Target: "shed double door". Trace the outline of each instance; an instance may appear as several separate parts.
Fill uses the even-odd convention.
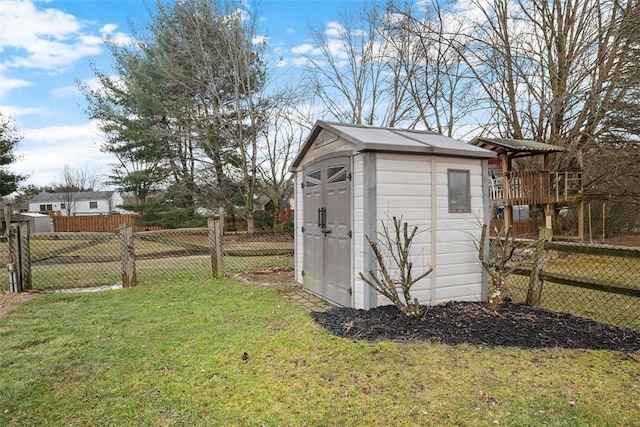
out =
[[[337,157],[320,161],[304,168],[303,198],[304,228],[303,285],[307,289],[331,301],[346,307],[351,307],[351,157]]]

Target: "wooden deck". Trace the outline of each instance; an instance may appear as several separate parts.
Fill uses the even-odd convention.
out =
[[[582,171],[529,171],[519,172],[511,171],[489,178],[489,187],[490,199],[501,205],[530,205],[580,201],[583,197]]]

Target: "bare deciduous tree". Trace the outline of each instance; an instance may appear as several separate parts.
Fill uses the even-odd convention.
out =
[[[324,106],[327,114],[342,122],[371,125],[394,126],[413,115],[413,108],[406,95],[406,86],[400,82],[405,78],[401,65],[395,58],[395,53],[380,34],[383,16],[374,6],[359,16],[342,14],[338,21],[330,23],[328,28],[312,28],[312,38],[316,47],[312,52],[305,55],[311,75],[310,80],[313,91]]]
[[[295,106],[300,104],[300,94],[293,90],[279,99],[276,105],[270,110],[269,123],[264,130],[264,138],[259,147],[260,159],[258,166],[262,193],[273,201],[275,210],[273,221],[274,230],[277,225],[278,219],[278,214],[282,208],[282,202],[287,200],[293,196],[293,176],[289,171],[289,167],[301,144],[311,128],[312,124],[307,120],[311,113],[300,111]]]
[[[474,96],[472,75],[461,55],[466,51],[459,35],[464,33],[464,23],[459,20],[451,19],[447,3],[434,1],[421,3],[417,10],[414,4],[399,1],[389,3],[383,16],[381,34],[392,52],[393,61],[397,62],[401,77],[398,80],[412,105],[412,115],[406,125],[412,128],[418,126],[452,137],[463,124],[468,125],[472,115],[478,107]]]
[[[99,175],[85,167],[73,168],[65,164],[61,173],[61,181],[53,186],[56,192],[61,195],[61,200],[65,205],[65,214],[67,218],[67,227],[70,227],[71,216],[75,215],[80,193],[87,191],[97,191],[101,186],[101,179]]]
[[[601,154],[599,140],[604,129],[603,122],[611,110],[622,102],[630,87],[629,80],[624,78],[632,49],[640,40],[637,30],[637,1],[610,2],[603,0],[568,0],[549,2],[538,0],[522,0],[515,2],[504,0],[494,0],[489,3],[474,1],[475,11],[467,21],[470,30],[464,39],[465,59],[483,95],[483,101],[492,112],[492,132],[495,136],[542,141],[567,148],[588,151],[595,159]],[[600,171],[588,170],[586,190],[605,177]],[[569,150],[565,156],[559,156],[556,167],[566,167],[576,153]],[[614,174],[616,170],[610,169],[606,175]]]

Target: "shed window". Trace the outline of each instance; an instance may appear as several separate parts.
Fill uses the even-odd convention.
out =
[[[307,187],[311,187],[320,185],[321,172],[320,170],[316,170],[316,171],[310,173],[306,175],[305,182],[305,186]]]
[[[40,207],[40,211],[46,211],[46,206],[45,204],[41,204]]]
[[[448,169],[448,205],[450,213],[466,213],[471,212],[470,181],[470,170],[460,170]]]
[[[346,170],[345,166],[333,166],[328,168],[327,173],[328,171],[328,178],[327,178],[329,183],[334,183],[346,181],[347,176],[346,174]]]
[[[90,202],[89,203],[89,208],[92,209],[97,209],[98,207],[98,202],[92,202],[94,201]]]
[[[60,208],[62,209],[66,209],[66,205],[65,203],[61,203]]]

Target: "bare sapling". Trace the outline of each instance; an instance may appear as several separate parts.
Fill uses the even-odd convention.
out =
[[[428,275],[433,271],[433,267],[414,277],[413,269],[414,265],[411,255],[411,245],[418,232],[417,225],[409,232],[408,223],[393,216],[393,230],[389,230],[389,226],[382,221],[383,232],[379,234],[380,239],[372,240],[366,236],[378,266],[377,271],[371,268],[367,271],[367,277],[360,271],[359,278],[390,300],[401,312],[410,317],[421,317],[421,309],[418,299],[411,296],[411,289],[414,284]]]
[[[479,259],[482,266],[487,273],[489,277],[488,302],[487,307],[496,312],[509,295],[509,289],[508,276],[514,272],[517,267],[509,262],[513,256],[516,247],[511,236],[511,227],[501,227],[497,232],[497,236],[493,239],[488,238],[487,225],[483,223],[479,247]]]

